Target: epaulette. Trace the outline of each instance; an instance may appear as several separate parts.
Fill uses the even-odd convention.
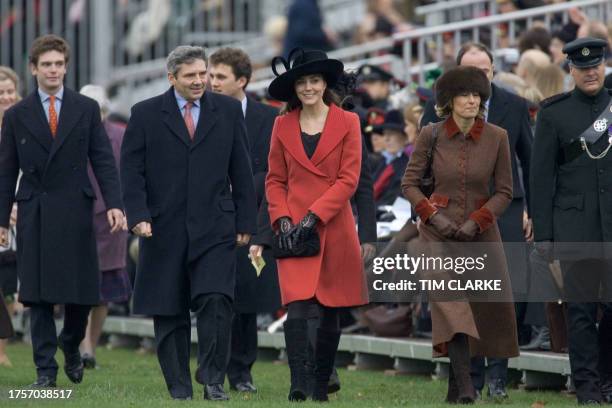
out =
[[[540,109],[547,107],[570,96],[572,92],[565,92],[563,93],[557,94],[545,99],[544,100],[540,102]]]

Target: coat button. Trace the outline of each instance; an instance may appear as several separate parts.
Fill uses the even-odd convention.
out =
[[[603,174],[604,172],[604,170],[603,169],[599,169],[599,174]]]
[[[35,168],[34,167],[30,167],[28,170],[28,172],[32,174],[33,173],[35,172]]]
[[[22,145],[26,143],[26,139],[24,138],[23,137],[20,141],[20,142]]]
[[[605,191],[606,190],[602,188],[601,190],[600,188],[600,193],[604,193]]]

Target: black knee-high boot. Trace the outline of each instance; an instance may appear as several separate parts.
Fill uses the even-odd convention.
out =
[[[456,385],[456,394],[457,396],[455,401],[448,401],[452,403],[455,402],[461,404],[470,404],[474,403],[475,397],[475,393],[470,374],[470,355],[468,337],[462,333],[457,333],[448,344],[448,354],[453,372],[454,376],[454,381]],[[449,377],[449,393],[452,397],[451,383]]]
[[[307,319],[288,319],[284,324],[284,331],[286,348],[291,377],[291,386],[288,398],[291,401],[304,401],[307,397],[307,383],[306,379],[305,366],[307,359],[308,342]]]
[[[457,403],[457,401],[459,393],[455,379],[455,378],[452,365],[449,365],[448,382],[448,386],[447,393],[446,402],[451,403]]]
[[[318,328],[317,333],[317,338],[315,352],[315,382],[312,397],[313,401],[328,401],[328,383],[334,366],[335,358],[339,343],[341,332],[337,330],[332,331],[322,328]]]

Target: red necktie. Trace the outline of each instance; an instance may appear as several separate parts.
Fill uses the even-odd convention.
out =
[[[55,137],[57,130],[58,121],[57,118],[57,113],[55,107],[55,96],[51,94],[50,98],[49,113],[49,124],[52,136]]]
[[[187,102],[185,106],[184,117],[185,123],[191,140],[193,140],[195,132],[195,127],[193,119],[191,114],[192,102]]]

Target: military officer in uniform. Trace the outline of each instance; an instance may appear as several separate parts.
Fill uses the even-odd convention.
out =
[[[604,85],[604,57],[607,41],[591,38],[582,38],[567,44],[562,51],[567,54],[571,74],[576,85],[574,90],[553,97],[543,102],[537,121],[530,176],[533,222],[537,250],[549,260],[560,259],[563,273],[565,294],[568,301],[568,334],[571,371],[579,403],[593,403],[612,402],[612,340],[612,306],[609,295],[600,303],[600,288],[612,273],[610,266],[594,248],[604,246],[592,244],[612,241],[612,154],[608,154],[612,141],[609,127],[612,122],[612,94]],[[600,304],[603,310],[602,317],[597,328],[597,314]]]

